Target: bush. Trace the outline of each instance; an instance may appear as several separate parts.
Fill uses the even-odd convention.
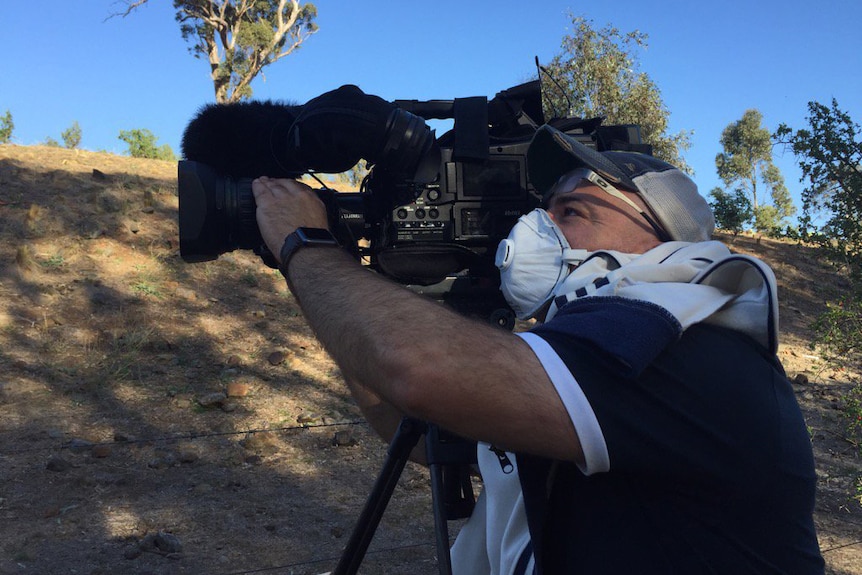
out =
[[[825,359],[834,366],[850,371],[859,364],[859,359],[862,355],[862,295],[847,295],[837,303],[829,303],[827,311],[818,318],[814,325],[815,343],[820,345]],[[843,399],[843,413],[847,420],[848,439],[860,448],[862,454],[862,382],[857,381]]]
[[[828,303],[826,312],[817,319],[814,325],[814,330],[817,337],[817,343],[823,346],[830,357],[850,357],[862,353],[862,297],[849,295],[843,298],[836,303]]]
[[[0,144],[5,144],[10,142],[14,128],[14,122],[11,113],[8,109],[4,116],[0,117]]]
[[[60,134],[66,148],[73,149],[77,148],[80,144],[82,136],[82,131],[77,121],[75,121],[68,129]]]
[[[146,129],[135,129],[120,132],[119,139],[127,143],[129,147],[129,153],[132,157],[164,160],[171,161],[175,161],[178,159],[168,144],[160,146],[156,146],[156,136]]]
[[[716,187],[709,194],[714,198],[710,205],[714,214],[717,226],[736,235],[744,229],[745,225],[751,221],[753,215],[750,201],[742,190],[737,189],[733,195],[720,188]]]

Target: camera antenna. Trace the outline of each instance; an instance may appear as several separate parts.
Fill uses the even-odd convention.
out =
[[[568,107],[566,115],[567,117],[571,115],[573,109],[572,102],[567,92],[553,75],[544,67],[540,63],[538,56],[535,56],[535,63],[538,70],[538,75],[540,82],[543,74],[552,81],[568,104]],[[558,111],[554,107],[552,101],[549,101],[553,109],[554,115],[558,114]]]

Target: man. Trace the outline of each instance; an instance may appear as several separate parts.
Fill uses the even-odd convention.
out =
[[[823,570],[812,520],[815,475],[806,429],[790,387],[775,357],[777,316],[774,279],[767,267],[754,259],[735,256],[710,238],[714,220],[692,181],[673,167],[647,156],[622,152],[598,153],[546,125],[536,133],[527,156],[531,181],[544,196],[547,208],[524,216],[497,252],[504,293],[518,316],[544,319],[532,332],[516,335],[464,318],[368,271],[330,243],[298,241],[297,228],[327,228],[326,211],[313,191],[298,182],[262,178],[253,182],[260,231],[272,252],[281,254],[281,267],[313,330],[341,368],[353,394],[375,428],[388,438],[404,413],[480,442],[478,458],[486,489],[452,550],[455,573],[817,573]]]

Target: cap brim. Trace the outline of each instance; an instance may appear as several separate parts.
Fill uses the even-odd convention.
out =
[[[631,179],[611,161],[601,153],[583,144],[573,137],[551,126],[543,125],[536,131],[528,149],[527,156],[529,179],[533,186],[544,196],[561,176],[576,168],[586,167],[600,174],[612,183],[621,185],[630,189],[637,189]]]

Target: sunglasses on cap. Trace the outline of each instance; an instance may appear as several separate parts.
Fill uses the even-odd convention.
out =
[[[598,187],[606,193],[622,201],[634,209],[645,219],[655,232],[661,241],[670,241],[671,237],[658,223],[651,215],[639,206],[600,174],[588,168],[577,168],[563,175],[550,189],[543,198],[545,205],[549,204],[554,197],[574,191],[583,181],[587,181]]]

